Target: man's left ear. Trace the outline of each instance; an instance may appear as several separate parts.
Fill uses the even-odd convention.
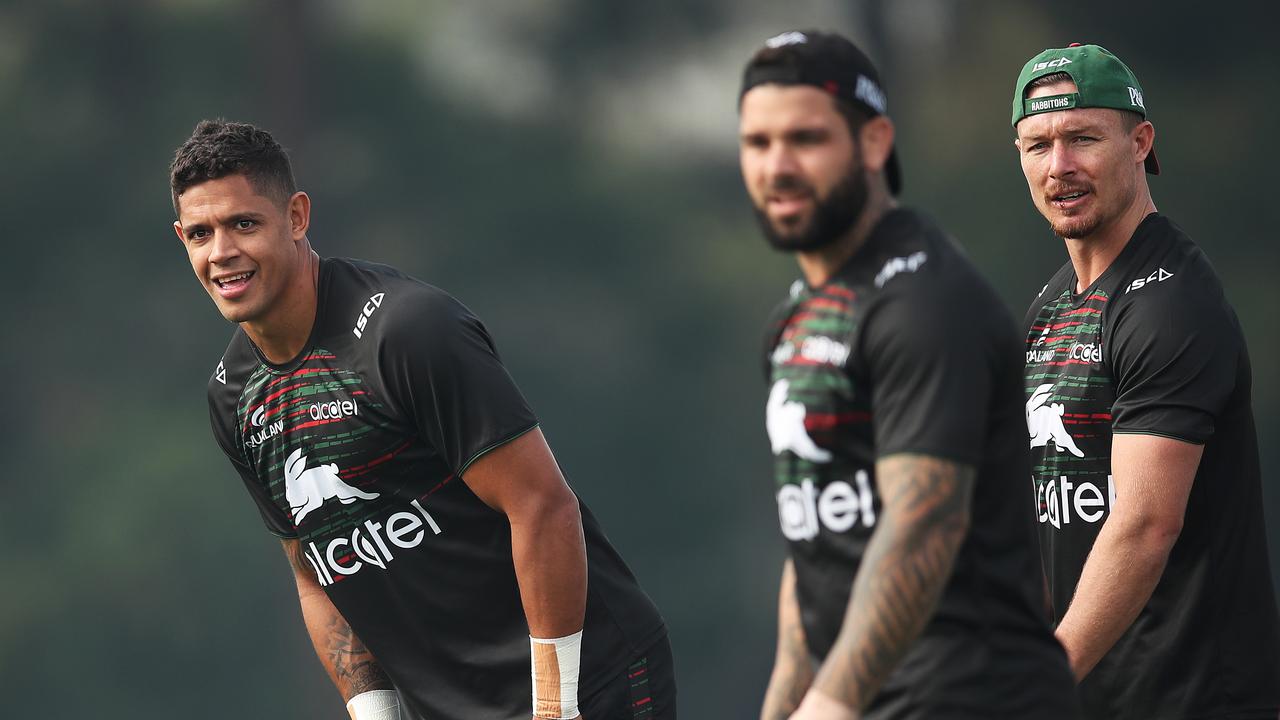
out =
[[[894,145],[895,129],[891,120],[883,115],[877,115],[864,122],[859,131],[859,136],[864,167],[874,173],[883,171]]]
[[[297,191],[289,198],[287,208],[291,234],[294,240],[299,240],[305,236],[309,227],[310,205],[310,198],[305,192]]]
[[[1133,137],[1136,156],[1136,162],[1141,163],[1145,162],[1153,147],[1155,133],[1153,124],[1149,120],[1144,120],[1135,127]]]

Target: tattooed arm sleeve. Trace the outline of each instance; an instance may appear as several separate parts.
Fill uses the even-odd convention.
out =
[[[761,712],[761,720],[785,720],[795,711],[813,681],[814,665],[807,647],[796,595],[794,566],[789,558],[784,565],[779,595],[779,621],[777,650],[774,668],[769,682]]]
[[[287,539],[282,542],[295,576],[304,621],[319,659],[345,702],[364,691],[395,688],[372,654],[355,634],[318,584],[314,572],[305,564],[298,539]]]
[[[840,633],[814,681],[814,689],[856,710],[864,710],[922,631],[935,608],[969,524],[969,509],[975,471],[966,465],[926,455],[902,453],[880,458],[875,467],[884,509],[863,557]]]

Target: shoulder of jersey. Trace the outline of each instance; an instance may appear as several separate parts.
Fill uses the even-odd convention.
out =
[[[436,312],[449,312],[461,304],[445,291],[412,277],[389,265],[345,258],[330,259],[334,266],[329,278],[334,295],[329,302],[333,316],[328,321],[342,325],[340,330],[349,340],[362,341],[369,333],[393,331],[407,323],[425,322]]]
[[[1221,283],[1203,251],[1178,227],[1169,222],[1167,229],[1161,229],[1160,236],[1149,239],[1150,246],[1133,259],[1115,280],[1115,294],[1126,303],[1138,304],[1176,302],[1206,303],[1220,300],[1224,297]]]
[[[923,286],[934,286],[941,268],[953,265],[951,256],[964,254],[938,225],[926,215],[912,211],[910,215],[898,221],[905,226],[887,242],[881,243],[863,271],[872,274],[867,279],[874,290],[885,292]]]
[[[210,377],[208,385],[210,394],[230,393],[237,396],[247,379],[248,374],[258,365],[257,358],[243,330],[237,327]]]

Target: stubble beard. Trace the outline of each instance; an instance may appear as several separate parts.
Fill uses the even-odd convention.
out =
[[[1137,182],[1118,188],[1116,202],[1109,207],[1097,207],[1094,211],[1082,216],[1054,219],[1046,217],[1055,235],[1065,239],[1086,239],[1091,237],[1106,224],[1115,221],[1133,204],[1138,192]],[[1097,188],[1095,184],[1091,189],[1097,199]]]
[[[1095,233],[1102,223],[1102,219],[1097,213],[1084,217],[1073,217],[1056,221],[1051,219],[1049,223],[1054,234],[1059,237],[1074,239],[1087,238]]]

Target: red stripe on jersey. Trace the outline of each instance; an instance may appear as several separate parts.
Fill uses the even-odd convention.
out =
[[[307,383],[298,383],[293,385],[287,386],[264,398],[260,404],[253,406],[253,410],[260,405],[264,405],[276,399],[282,395],[294,389],[305,386]]]
[[[319,368],[300,368],[286,375],[277,378],[266,384],[263,389],[268,388],[301,376],[314,374],[324,372],[332,372],[329,368],[321,367]]]
[[[1065,317],[1084,314],[1101,314],[1101,309],[1085,307],[1076,309],[1061,313],[1060,317]]]
[[[805,303],[805,308],[834,310],[840,312],[849,312],[853,308],[848,304],[837,300],[818,297],[812,299]]]
[[[374,459],[364,464],[351,467],[339,473],[340,477],[345,478],[355,477],[365,474],[377,466],[390,460],[408,448],[411,443],[406,441],[398,447],[385,454]]]
[[[341,421],[343,418],[335,418],[333,419],[315,420],[297,425],[284,431],[282,434],[288,434],[307,428]]]
[[[804,419],[805,430],[824,430],[833,428],[838,425],[856,422],[869,422],[872,416],[870,412],[862,411],[840,413],[819,413],[807,412]]]

